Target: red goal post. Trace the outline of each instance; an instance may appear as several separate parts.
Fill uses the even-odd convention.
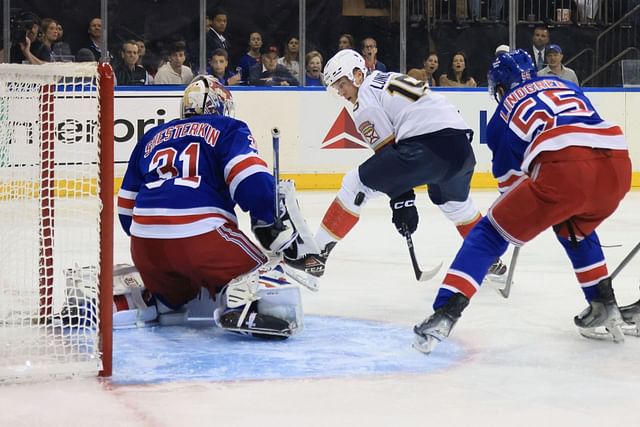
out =
[[[83,63],[53,63],[40,65],[0,64],[0,383],[62,376],[95,375],[110,376],[112,367],[112,320],[113,210],[113,73],[109,64]]]

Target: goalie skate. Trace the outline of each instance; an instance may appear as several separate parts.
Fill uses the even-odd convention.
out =
[[[600,281],[597,286],[601,297],[592,300],[589,306],[578,315],[574,317],[574,322],[578,328],[580,334],[586,338],[604,340],[611,340],[616,343],[620,343],[624,342],[624,336],[622,327],[625,323],[615,300],[610,277]]]
[[[620,312],[623,320],[625,324],[622,326],[622,330],[625,335],[640,337],[640,299],[638,301],[632,304],[625,306],[619,307]]]
[[[284,340],[291,336],[296,328],[295,326],[284,320],[269,315],[252,312],[238,325],[242,315],[241,310],[233,310],[223,314],[220,318],[221,326],[226,330],[267,340]]]
[[[416,337],[412,347],[425,354],[430,354],[440,342],[449,336],[451,330],[461,315],[461,313],[469,303],[469,298],[459,293],[455,293],[451,298],[444,306],[439,308],[428,318],[419,325],[414,326],[414,331]]]

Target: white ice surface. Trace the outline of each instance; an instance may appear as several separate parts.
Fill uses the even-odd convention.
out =
[[[450,336],[467,353],[458,363],[437,372],[322,378],[214,382],[167,382],[142,385],[117,385],[90,379],[22,385],[0,386],[0,426],[267,426],[566,426],[639,425],[640,391],[640,338],[628,337],[623,345],[584,339],[577,334],[571,318],[586,307],[567,258],[551,232],[546,232],[522,249],[510,298],[506,300],[487,285],[474,298]],[[303,292],[305,312],[312,315],[336,315],[354,319],[383,320],[409,329],[431,312],[430,305],[446,268],[433,280],[422,284],[415,281],[404,241],[391,225],[387,200],[378,198],[365,208],[359,225],[332,253],[319,293]],[[419,199],[421,222],[414,239],[420,264],[425,268],[443,260],[447,266],[461,243],[455,230],[421,193]],[[599,229],[602,245],[623,245],[605,249],[611,272],[640,238],[640,192],[630,193],[615,214]],[[628,304],[640,298],[640,255],[620,275],[614,284],[619,304]],[[300,206],[315,230],[334,193],[307,192],[300,194]],[[117,229],[115,254],[116,262],[129,262],[127,238]],[[492,192],[477,192],[472,196],[484,212],[496,195]],[[140,361],[153,356],[140,353]]]

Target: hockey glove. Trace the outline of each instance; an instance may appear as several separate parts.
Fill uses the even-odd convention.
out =
[[[411,190],[395,198],[390,200],[390,206],[392,210],[392,221],[398,231],[403,236],[405,227],[409,234],[413,234],[417,229],[419,218],[418,212],[415,206],[415,194],[413,190]]]

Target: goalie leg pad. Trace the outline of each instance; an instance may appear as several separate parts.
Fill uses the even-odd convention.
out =
[[[269,339],[284,339],[302,330],[302,308],[299,287],[289,282],[288,278],[281,265],[277,265],[271,269],[260,272],[253,272],[242,276],[229,283],[218,295],[219,306],[214,310],[214,319],[217,325],[225,330],[247,334],[258,338]]]

